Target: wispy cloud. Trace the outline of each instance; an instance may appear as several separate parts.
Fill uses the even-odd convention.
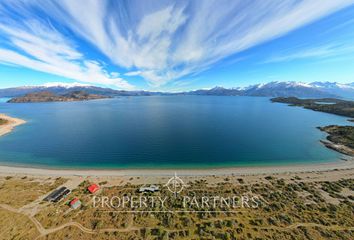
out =
[[[68,87],[78,87],[76,86],[84,87],[91,86],[90,84],[86,84],[77,82],[66,83],[62,82],[49,82],[42,84],[39,86],[50,87],[56,87],[58,86],[70,88]]]
[[[98,61],[86,59],[83,54],[76,50],[75,44],[66,38],[51,26],[48,26],[36,20],[26,21],[25,25],[19,25],[15,24],[10,27],[0,22],[0,33],[6,36],[6,41],[8,48],[4,48],[0,46],[0,63],[24,67],[39,71],[62,76],[66,78],[93,84],[103,84],[125,89],[133,89],[133,86],[126,81],[119,77],[119,74],[115,72],[107,72]]]
[[[316,47],[307,48],[293,49],[289,51],[270,57],[262,63],[267,63],[286,62],[295,60],[310,59],[317,59],[322,60],[330,57],[331,58],[338,56],[343,56],[349,54],[354,53],[354,46],[346,44],[327,44]]]
[[[231,1],[225,0],[191,1],[152,1],[141,8],[142,2],[133,0],[129,1],[88,0],[34,1],[16,1],[16,8],[11,9],[23,17],[24,22],[36,20],[39,25],[46,25],[50,24],[38,20],[39,16],[31,13],[30,9],[36,9],[43,15],[69,29],[78,36],[88,42],[105,55],[115,64],[126,69],[125,76],[140,76],[147,80],[152,86],[160,86],[170,81],[201,72],[211,67],[220,60],[281,36],[334,12],[353,4],[354,0],[285,0],[281,1],[265,0],[244,1],[240,0]],[[86,60],[83,54],[79,52],[65,39],[56,40],[55,29],[36,25],[36,29],[46,28],[54,39],[48,42],[48,36],[38,34],[30,29],[20,34],[15,34],[8,29],[2,29],[12,39],[11,44],[22,52],[2,49],[1,61],[51,72],[82,81],[87,78],[91,81],[103,76],[102,83],[131,87],[127,82],[104,71],[99,62]],[[33,35],[38,38],[34,41],[22,38],[27,34]],[[50,42],[56,45],[54,53],[48,52]],[[8,5],[14,2],[5,0],[1,5]],[[65,71],[59,67],[65,63]],[[310,52],[306,55],[323,54]]]

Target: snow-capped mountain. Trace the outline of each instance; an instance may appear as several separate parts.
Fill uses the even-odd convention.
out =
[[[310,86],[319,88],[334,89],[339,89],[337,88],[345,89],[347,88],[354,89],[354,83],[344,84],[339,83],[335,82],[313,82],[309,84]]]
[[[331,93],[338,96],[346,98],[350,98],[353,99],[354,97],[354,83],[344,84],[333,82],[314,82],[310,84],[313,87],[321,90],[325,92]]]
[[[292,82],[270,82],[243,87],[231,88],[216,87],[207,90],[203,89],[187,92],[170,94],[175,95],[204,95],[227,96],[254,96],[277,97],[289,97],[291,96],[303,98],[326,98],[330,97],[354,99],[354,83],[345,84],[333,82],[314,82],[310,83]],[[16,97],[35,92],[46,91],[61,95],[74,91],[84,91],[90,94],[96,94],[108,96],[138,96],[161,95],[168,95],[168,93],[141,91],[133,91],[115,90],[108,88],[104,88],[76,83],[70,84],[56,83],[52,83],[41,86],[29,86],[1,89],[0,90],[0,97]]]
[[[287,97],[291,96],[303,98],[326,98],[330,97],[345,98],[349,98],[354,99],[354,83],[346,84],[323,82],[304,83],[300,82],[270,82],[266,83],[258,84],[240,88],[233,88],[229,89],[220,87],[216,87],[209,90],[199,90],[190,92],[187,94],[200,95],[224,95],[228,96],[232,95],[247,96],[254,96],[277,97]]]
[[[225,89],[227,88],[219,87],[218,86],[211,89],[202,89],[189,92],[188,92],[184,94],[193,95],[207,95],[224,96],[237,96],[241,95],[242,91],[237,88]]]
[[[315,98],[324,97],[329,97],[328,94],[320,90],[316,89],[305,83],[291,82],[271,82],[264,84],[259,84],[248,87],[244,92],[244,95],[251,96],[258,96],[277,97],[281,96],[308,97],[317,97]]]
[[[58,84],[52,83],[54,84],[47,84],[40,86],[29,86],[0,89],[0,97],[7,98],[17,97],[22,96],[29,93],[40,92],[44,91],[51,92],[58,95],[64,95],[76,91],[83,91],[90,94],[94,94],[113,97],[116,96],[144,96],[148,95],[159,94],[159,93],[143,91],[132,91],[116,90],[108,88],[104,88],[93,86],[81,84]]]

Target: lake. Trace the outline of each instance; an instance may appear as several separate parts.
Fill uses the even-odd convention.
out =
[[[321,163],[338,161],[342,155],[323,146],[318,140],[325,138],[325,134],[315,127],[333,124],[351,124],[343,117],[289,106],[279,103],[271,103],[268,98],[256,97],[188,96],[150,96],[148,97],[125,97],[84,102],[13,104],[0,102],[0,112],[27,120],[26,124],[18,127],[10,134],[0,138],[0,164],[54,168],[93,168],[97,169],[120,168],[195,168],[241,166],[287,165],[288,164]]]

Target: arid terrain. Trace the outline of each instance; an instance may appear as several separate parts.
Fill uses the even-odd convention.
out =
[[[1,173],[0,178],[0,225],[1,239],[198,239],[353,239],[354,233],[354,168],[349,169],[292,173],[205,175],[184,175],[180,177],[185,184],[183,191],[176,196],[168,190],[166,184],[171,176],[167,175],[125,176],[106,176],[84,175],[56,177],[18,173]],[[179,199],[183,196],[195,197],[216,195],[226,197],[230,195],[241,196],[258,196],[260,205],[256,208],[242,207],[230,209],[225,207],[207,208],[194,205],[184,209]],[[145,207],[141,209],[116,209],[105,206],[97,208],[93,204],[93,198],[133,195],[151,197],[168,197],[168,204],[173,204],[173,208]],[[56,203],[42,201],[46,195],[59,186],[66,186],[73,191],[64,199]],[[160,192],[150,193],[138,193],[139,187],[154,184],[160,187]],[[82,204],[78,209],[71,209],[68,203],[74,198],[79,198]],[[101,189],[92,195],[86,188],[92,183],[98,184]]]

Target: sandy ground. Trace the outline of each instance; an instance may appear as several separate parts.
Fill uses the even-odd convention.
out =
[[[62,170],[31,168],[20,167],[0,166],[0,176],[16,176],[20,177],[27,176],[32,176],[45,179],[49,177],[64,177],[76,182],[86,180],[97,183],[106,182],[106,186],[123,185],[127,183],[136,184],[165,184],[172,177],[176,174],[186,183],[201,179],[205,180],[210,184],[216,184],[224,181],[237,182],[242,178],[245,184],[249,184],[267,181],[265,177],[270,175],[280,179],[281,177],[286,181],[294,181],[294,179],[301,179],[301,181],[335,181],[344,178],[354,178],[354,161],[339,161],[334,163],[311,165],[302,165],[262,167],[229,168],[209,169],[164,169],[108,170]]]
[[[213,168],[215,169],[135,169],[123,169],[93,170],[67,169],[52,169],[38,168],[24,167],[0,166],[0,174],[23,174],[32,175],[55,176],[141,176],[170,176],[176,173],[180,176],[210,176],[217,175],[219,176],[242,175],[273,174],[288,173],[313,172],[335,170],[350,169],[354,169],[354,161],[350,160],[346,161],[342,160],[337,162],[316,164],[310,164],[282,166],[269,166],[247,167]]]
[[[2,136],[9,133],[17,126],[25,123],[27,121],[21,120],[23,119],[13,118],[8,116],[4,114],[0,114],[0,118],[3,119],[8,120],[9,122],[8,124],[0,125],[0,136]]]

